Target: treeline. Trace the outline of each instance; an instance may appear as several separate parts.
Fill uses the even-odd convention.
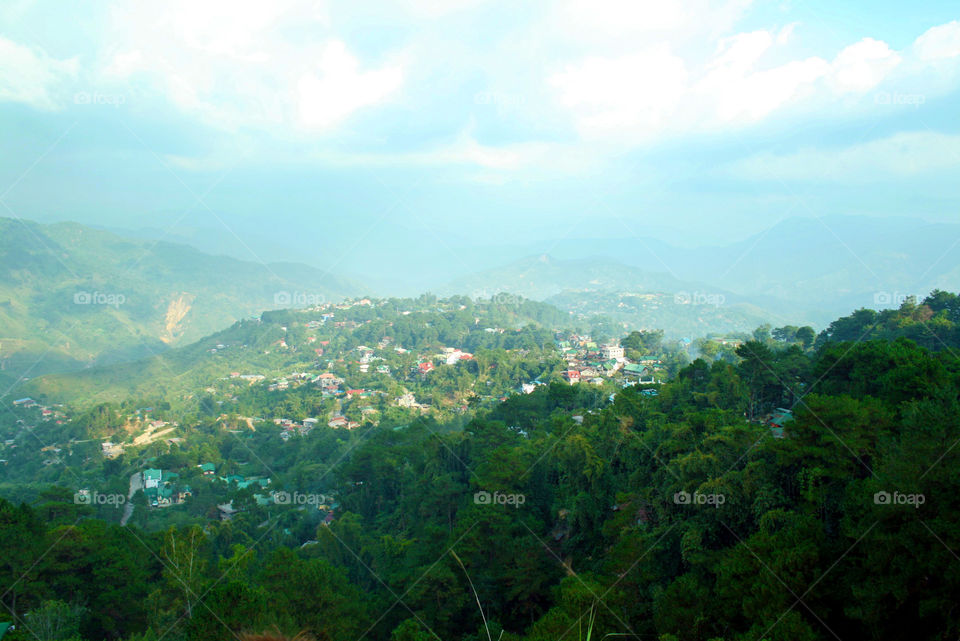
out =
[[[940,290],[936,290],[919,302],[915,297],[908,297],[899,308],[880,311],[863,309],[833,322],[817,337],[818,346],[827,342],[858,341],[873,338],[895,339],[900,337],[907,338],[919,345],[933,351],[960,348],[960,295]]]

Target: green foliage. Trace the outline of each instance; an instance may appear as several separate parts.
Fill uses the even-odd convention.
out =
[[[838,319],[830,324],[817,338],[817,345],[823,345],[830,342],[857,342],[873,339],[894,340],[901,337],[909,339],[919,346],[932,351],[948,350],[960,348],[960,295],[935,289],[931,294],[919,302],[912,297],[903,302],[899,308],[880,311],[861,309],[848,316]]]
[[[243,318],[274,306],[279,292],[305,291],[334,300],[359,291],[359,285],[317,269],[282,263],[265,270],[261,264],[206,254],[185,245],[121,238],[113,234],[74,223],[42,224],[0,217],[0,327],[4,327],[4,357],[6,369],[18,372],[30,371],[31,376],[49,372],[78,370],[91,365],[129,361],[165,351],[171,345],[185,345]],[[92,274],[81,279],[77,274]]]
[[[44,602],[34,609],[26,613],[23,618],[23,625],[29,633],[39,641],[63,641],[78,637],[82,618],[87,609],[79,605],[66,603],[62,601],[49,600]]]
[[[956,471],[960,466],[960,360],[948,349],[932,351],[901,334],[928,312],[900,309],[901,333],[847,342],[833,340],[851,329],[842,321],[815,348],[800,327],[763,328],[737,348],[733,361],[697,359],[652,395],[640,385],[610,393],[593,386],[552,383],[464,415],[405,416],[405,421],[343,430],[320,428],[283,444],[269,420],[235,433],[201,417],[183,446],[136,454],[143,460],[179,466],[196,487],[195,499],[179,512],[184,524],[152,533],[107,523],[95,512],[71,507],[63,490],[33,490],[30,506],[0,501],[0,582],[8,586],[2,603],[19,621],[52,599],[73,598],[84,607],[77,630],[90,641],[153,634],[189,641],[224,639],[247,629],[307,630],[319,639],[495,639],[512,640],[638,638],[708,641],[859,639],[932,641],[960,636],[955,596],[960,593],[960,504]],[[338,504],[331,517],[312,506],[256,505],[251,490],[238,490],[221,481],[189,476],[191,467],[209,459],[221,474],[271,472],[271,488],[334,493]],[[477,346],[474,371],[451,366],[435,384],[453,390],[462,382],[494,380],[489,365],[525,380],[532,362],[499,363]],[[267,411],[275,400],[291,413],[316,404],[309,392],[275,397],[257,394],[237,401]],[[111,405],[82,414],[84,430],[107,430],[120,406]],[[938,293],[920,305],[954,323],[955,298]],[[229,499],[244,510],[221,524],[215,505]],[[540,342],[539,329],[520,327],[515,340]],[[456,310],[445,327],[428,315],[445,337],[459,328]],[[290,323],[287,311],[268,322]]]
[[[620,345],[625,348],[625,354],[628,359],[638,360],[649,355],[656,355],[660,352],[664,334],[663,330],[654,330],[650,331],[633,331],[627,336],[620,341]]]

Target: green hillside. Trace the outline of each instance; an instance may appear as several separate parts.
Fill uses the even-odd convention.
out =
[[[343,429],[324,420],[343,396],[303,403],[321,393],[309,384],[265,394],[254,385],[238,393],[240,404],[185,412],[169,405],[146,409],[131,401],[84,410],[19,408],[24,421],[1,423],[5,463],[0,470],[0,578],[9,588],[0,601],[19,625],[11,641],[34,639],[252,641],[250,630],[304,631],[320,641],[647,639],[666,641],[817,641],[851,639],[942,641],[960,636],[954,598],[960,589],[955,551],[960,545],[960,509],[956,500],[960,433],[957,295],[939,292],[873,318],[862,310],[833,323],[813,346],[778,340],[776,331],[739,344],[731,361],[697,359],[664,384],[609,388],[556,381],[447,418],[358,398],[384,418]],[[367,344],[388,329],[397,342],[417,348],[458,340],[481,356],[483,337],[544,338],[534,325],[501,334],[463,327],[470,315],[494,322],[524,319],[500,304],[479,310],[426,297],[419,300],[337,308],[328,323],[357,323],[348,333]],[[229,330],[266,345],[286,326],[288,346],[298,344],[295,325],[313,312],[267,313],[259,330],[247,322]],[[481,359],[440,368],[422,381],[438,389],[456,377],[486,379],[504,363]],[[124,434],[132,423],[170,430],[164,438],[139,445]],[[57,620],[70,634],[33,637],[27,624]],[[130,489],[147,471],[162,484],[153,491]],[[123,455],[105,457],[100,440],[125,441]],[[907,337],[931,331],[937,344],[928,350]],[[847,331],[872,332],[850,340]]]
[[[270,311],[255,319],[246,319],[193,343],[136,361],[107,364],[77,372],[54,373],[38,377],[19,386],[16,393],[59,402],[86,405],[96,402],[117,402],[129,398],[186,400],[232,372],[278,376],[294,371],[308,371],[325,362],[335,350],[348,351],[362,345],[375,345],[385,336],[390,336],[394,344],[414,351],[453,345],[469,350],[481,347],[504,347],[504,334],[486,332],[488,326],[509,329],[508,338],[523,328],[561,327],[569,317],[550,305],[519,299],[475,303],[464,297],[439,300],[429,294],[416,299],[379,299],[368,304],[350,303],[324,306],[320,309]],[[319,357],[316,349],[323,340],[331,341],[326,358]],[[552,344],[552,333],[546,333]],[[324,315],[332,317],[325,323]]]
[[[26,221],[0,218],[0,370],[8,375],[30,377],[46,372],[71,370],[97,364],[132,360],[191,342],[262,310],[308,305],[362,292],[357,284],[303,265],[281,264],[266,265],[206,254],[189,247],[170,243],[128,239],[77,224],[42,225]]]

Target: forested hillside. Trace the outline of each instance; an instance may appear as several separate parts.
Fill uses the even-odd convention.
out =
[[[364,293],[358,284],[315,268],[288,263],[264,264],[205,254],[193,248],[164,241],[133,240],[74,223],[44,225],[18,219],[0,218],[0,369],[29,376],[143,358],[166,350],[170,346],[184,345],[265,309],[298,307]]]
[[[470,352],[481,350],[541,349],[554,343],[553,328],[567,325],[568,316],[552,306],[512,296],[475,301],[463,296],[444,299],[425,294],[416,299],[356,299],[340,304],[326,303],[301,310],[274,310],[237,322],[223,330],[192,343],[144,359],[92,368],[79,372],[41,376],[17,388],[17,394],[87,406],[96,402],[138,399],[149,403],[159,399],[181,405],[232,372],[269,377],[339,365],[344,373],[362,357],[357,348],[376,347],[383,341],[377,361],[389,356],[387,364],[394,369],[417,365],[417,357],[451,344]],[[375,378],[376,371],[361,379]]]
[[[73,500],[75,489],[33,488],[0,503],[0,581],[5,609],[19,621],[14,639],[31,639],[30,628],[57,620],[59,639],[228,639],[242,630],[309,631],[321,639],[463,639],[546,640],[618,637],[682,640],[956,639],[960,629],[955,596],[960,592],[960,508],[956,470],[960,464],[960,359],[957,355],[957,296],[937,291],[925,300],[866,320],[863,310],[836,322],[815,341],[804,332],[759,332],[716,361],[696,360],[663,385],[631,385],[612,392],[601,386],[555,381],[446,422],[427,415],[350,430],[320,426],[285,443],[266,427],[238,431],[209,420],[187,441],[140,451],[145,465],[181,470],[197,497],[177,517],[177,527],[158,527],[154,511],[141,501],[125,528],[115,524],[118,507]],[[103,460],[91,451],[76,460],[77,469],[97,470],[105,493],[130,459]],[[229,479],[267,477],[274,501]],[[110,424],[109,415],[86,414],[87,431]],[[212,462],[220,481],[195,466]],[[322,507],[295,497],[319,496]],[[233,500],[226,521],[220,502]]]

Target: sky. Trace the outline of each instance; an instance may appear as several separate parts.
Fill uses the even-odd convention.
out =
[[[954,2],[819,1],[583,0],[526,3],[476,0],[403,0],[380,2],[195,0],[92,2],[5,0],[0,6],[0,215],[48,222],[67,220],[194,241],[259,260],[297,260],[362,272],[363,257],[399,251],[456,254],[461,246],[522,246],[536,238],[647,236],[685,245],[730,243],[793,216],[870,215],[960,223],[960,7]]]

